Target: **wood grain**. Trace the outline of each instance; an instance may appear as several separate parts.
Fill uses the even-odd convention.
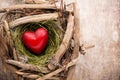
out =
[[[76,72],[74,75],[76,75],[77,80],[120,80],[120,41],[120,0],[83,0],[78,0],[80,13],[80,38],[81,44],[88,43],[92,43],[96,46],[94,48],[88,49],[87,48],[86,53],[85,55],[81,55],[79,56],[79,60],[77,65]]]

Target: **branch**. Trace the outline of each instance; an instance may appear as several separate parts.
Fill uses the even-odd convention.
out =
[[[38,4],[49,3],[49,1],[43,0],[24,0],[25,3],[34,4]]]
[[[48,73],[51,72],[47,69],[49,68],[43,67],[41,67],[30,64],[26,64],[18,61],[12,60],[7,60],[6,62],[9,64],[16,66],[23,69],[24,70],[36,71],[37,72]]]
[[[4,21],[4,28],[7,34],[7,38],[9,43],[11,47],[13,47],[13,48],[13,56],[14,60],[18,60],[18,54],[17,56],[16,51],[15,46],[14,48],[13,45],[13,40],[11,36],[10,28],[8,23],[5,19]]]
[[[95,47],[95,45],[91,43],[86,43],[88,44],[82,44],[80,47],[85,49],[83,50],[88,49]]]
[[[41,77],[41,76],[34,74],[28,73],[17,71],[16,70],[16,74],[17,74],[25,78],[32,79],[36,79]],[[49,80],[59,80],[59,77],[50,77]]]
[[[79,40],[80,36],[80,21],[79,14],[79,10],[77,10],[76,1],[73,5],[74,11],[74,18],[75,16],[74,20],[75,24],[74,25],[74,48],[73,53],[71,58],[72,60],[78,57],[79,51],[80,38]],[[72,80],[75,69],[75,66],[74,66],[72,67],[71,67],[68,73],[67,80]]]
[[[29,9],[27,8],[32,9],[56,9],[56,7],[54,5],[50,4],[16,4],[18,5],[14,5],[4,8],[0,8],[0,12],[8,12],[14,10],[18,10],[21,9],[19,10],[24,9]]]
[[[61,72],[66,69],[66,70],[70,67],[76,64],[76,63],[78,59],[75,59],[73,60],[67,64],[67,65],[60,68],[44,76],[37,79],[35,80],[43,80],[48,79],[53,76]]]
[[[58,17],[58,13],[49,13],[47,14],[42,14],[38,15],[26,16],[15,20],[9,23],[11,29],[12,28],[13,28],[19,25],[32,22],[39,22],[45,20],[53,19],[57,19]]]
[[[28,73],[17,71],[16,70],[16,74],[21,75],[19,76],[25,77],[31,79],[36,79],[40,77],[39,75]]]
[[[73,4],[74,10],[74,48],[73,52],[72,59],[74,59],[78,57],[79,50],[80,40],[80,22],[79,13],[76,7],[76,3]]]
[[[25,73],[25,72],[16,71],[16,74],[17,74],[23,77],[25,77],[25,78],[29,78],[29,79],[45,80],[45,79],[50,79],[52,80],[56,78],[52,76],[57,75],[59,73],[65,70],[68,70],[69,67],[71,67],[71,66],[75,65],[78,59],[75,59],[70,62],[66,65],[61,67],[62,67],[50,73],[49,73],[43,76],[43,77],[40,76],[35,74],[32,74],[32,73]],[[21,63],[18,62],[16,63],[13,61],[7,60],[11,62],[10,64],[12,63],[12,65],[15,65],[15,66],[20,67]],[[24,67],[26,66],[26,64],[24,64]],[[23,68],[24,70],[25,68]],[[13,62],[13,63],[12,62]],[[22,65],[23,66],[23,65]]]
[[[73,32],[73,27],[74,23],[72,14],[70,14],[68,20],[68,22],[66,32],[64,36],[63,40],[59,48],[55,54],[54,59],[55,62],[56,60],[56,63],[59,63],[61,59],[65,53],[69,46],[71,38],[72,38]],[[53,70],[56,66],[57,65],[55,65],[51,63],[48,65],[49,69]]]

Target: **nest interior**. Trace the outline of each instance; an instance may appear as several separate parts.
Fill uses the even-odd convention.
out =
[[[13,29],[12,32],[13,39],[15,43],[15,46],[20,58],[21,58],[23,59],[21,60],[26,62],[27,59],[27,63],[41,66],[46,66],[51,58],[55,53],[57,49],[58,49],[62,39],[63,31],[62,32],[59,28],[60,24],[59,21],[53,20],[46,20],[48,21],[43,21],[36,23],[28,23],[20,25]],[[49,34],[49,39],[46,49],[40,54],[42,55],[35,55],[29,50],[25,47],[21,39],[22,34],[26,31],[29,30],[29,31],[33,31],[37,29],[38,28],[40,27],[43,27],[47,29]]]

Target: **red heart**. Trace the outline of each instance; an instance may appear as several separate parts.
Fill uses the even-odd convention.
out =
[[[44,28],[38,28],[35,32],[29,31],[24,32],[22,36],[22,40],[25,46],[31,51],[38,55],[44,50],[48,42],[48,33],[46,29]]]

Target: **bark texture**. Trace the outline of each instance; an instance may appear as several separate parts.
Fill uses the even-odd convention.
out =
[[[9,65],[5,62],[7,58],[8,60],[13,52],[11,48],[8,44],[9,44],[2,33],[3,29],[2,28],[4,27],[0,26],[0,80],[21,80],[21,78],[17,76],[15,72],[16,70],[13,66]],[[1,4],[0,2],[0,7],[6,7],[10,5],[18,3],[19,0],[14,1],[16,0],[0,0]],[[0,18],[2,15],[3,14],[0,14]]]
[[[4,38],[0,35],[0,40],[1,38],[0,43],[0,80],[19,80],[19,79],[15,72],[16,70],[13,66],[9,65],[5,62],[6,60],[6,58],[7,60],[12,52],[11,50],[12,50],[10,46],[9,46]]]

